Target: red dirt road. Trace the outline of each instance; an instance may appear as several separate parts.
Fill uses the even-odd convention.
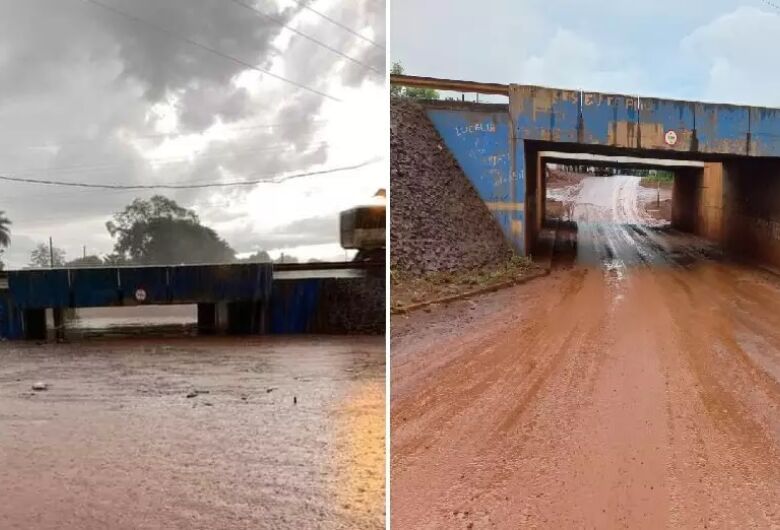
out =
[[[758,269],[695,255],[699,242],[668,230],[621,224],[604,225],[591,219],[581,225],[577,264],[525,285],[425,313],[396,317],[392,323],[391,480],[392,523],[395,530],[423,528],[780,528],[780,278]]]
[[[418,316],[412,332],[397,318],[393,352],[391,497],[393,528],[489,527],[628,528],[778,528],[780,516],[780,282],[740,267],[708,264],[689,270],[636,270],[619,282],[610,282],[600,270],[576,268],[485,298],[471,311],[467,302],[433,315]]]

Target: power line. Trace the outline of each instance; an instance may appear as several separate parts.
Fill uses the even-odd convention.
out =
[[[323,119],[315,119],[313,120],[299,120],[270,124],[262,124],[237,127],[225,127],[224,132],[228,133],[260,129],[265,128],[274,128],[296,124],[327,123],[331,120]],[[201,135],[206,131],[198,132],[185,132],[157,133],[145,135],[135,135],[127,139],[134,141],[139,140],[165,138],[173,138],[186,136]],[[58,143],[32,145],[24,146],[12,146],[16,149],[49,149],[56,147],[67,145],[78,145],[92,143],[96,141],[84,139]]]
[[[341,100],[337,98],[319,90],[282,76],[275,74],[268,70],[241,60],[197,41],[191,39],[183,35],[121,10],[115,7],[101,2],[97,0],[81,0],[83,1],[102,8],[111,12],[139,23],[144,24],[160,32],[172,37],[177,38],[193,46],[195,46],[210,53],[250,69],[261,72],[274,78],[329,99],[334,101],[341,102]]]
[[[363,40],[380,49],[384,50],[386,48],[375,41],[361,34],[336,20],[309,6],[307,2],[300,0],[292,0],[301,7],[315,14],[337,26],[355,36]]]
[[[40,179],[33,179],[0,175],[0,180],[12,182],[71,187],[108,189],[114,190],[174,189],[195,189],[240,186],[249,186],[266,183],[274,184],[305,177],[328,174],[358,169],[379,162],[381,158],[373,158],[357,164],[323,170],[301,173],[280,177],[276,175],[265,175],[271,179],[263,179],[232,181],[216,183],[167,185],[163,184],[141,185],[124,185],[69,182]]]
[[[247,4],[240,0],[229,0],[233,3],[257,14],[260,16],[272,21],[277,24],[310,41],[328,50],[337,55],[374,72],[380,75],[385,75],[382,71],[370,65],[352,57],[329,45],[290,26],[283,21],[264,12],[251,5]]]
[[[103,164],[60,166],[45,168],[33,168],[15,172],[16,174],[31,175],[46,173],[97,172],[123,167],[127,164],[105,163]],[[213,153],[199,156],[193,160],[197,162],[208,160],[227,158],[236,158],[240,155],[257,153],[287,151],[299,147],[291,144],[277,144],[260,148],[255,147],[233,150],[227,153]],[[174,157],[145,158],[138,161],[142,163],[155,164],[173,164],[186,162],[190,160],[191,156],[178,156]],[[329,141],[319,141],[306,144],[302,147],[310,148],[326,146],[330,146]]]

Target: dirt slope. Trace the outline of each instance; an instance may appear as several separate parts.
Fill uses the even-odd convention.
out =
[[[496,222],[446,147],[422,108],[413,102],[402,100],[392,100],[391,108],[391,265],[394,269],[415,273],[475,268],[505,262],[511,254],[511,250]]]

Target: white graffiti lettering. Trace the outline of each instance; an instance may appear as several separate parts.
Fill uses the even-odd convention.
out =
[[[471,124],[467,126],[455,126],[456,135],[461,136],[478,132],[488,132],[492,133],[496,132],[496,128],[495,123],[491,122],[486,122],[482,123]]]

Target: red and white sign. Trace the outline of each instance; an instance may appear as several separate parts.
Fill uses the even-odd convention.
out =
[[[666,144],[670,146],[674,146],[677,142],[678,138],[677,134],[674,130],[670,130],[665,133],[665,135],[664,139]]]
[[[137,289],[135,292],[135,299],[139,302],[143,302],[147,299],[147,294],[145,290],[143,289]]]

